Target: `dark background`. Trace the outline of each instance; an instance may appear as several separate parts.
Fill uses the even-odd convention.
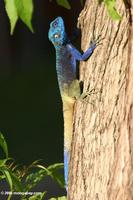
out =
[[[32,23],[34,28],[35,33],[33,35],[24,24],[20,20],[17,24],[13,36],[10,36],[10,24],[4,8],[4,1],[0,1],[0,130],[4,135],[8,144],[10,156],[14,158],[16,162],[25,165],[29,164],[35,160],[39,159],[43,159],[43,164],[47,166],[52,163],[63,162],[63,124],[61,100],[56,77],[55,64],[55,51],[53,46],[49,41],[47,36],[50,22],[57,16],[62,16],[65,22],[67,33],[71,37],[73,31],[76,26],[78,16],[82,8],[79,0],[77,1],[71,0],[71,11],[57,5],[55,1],[50,2],[47,0],[38,0],[34,2],[34,11]],[[61,195],[66,194],[57,185],[48,180],[46,188],[54,195]],[[45,186],[43,185],[43,191]]]

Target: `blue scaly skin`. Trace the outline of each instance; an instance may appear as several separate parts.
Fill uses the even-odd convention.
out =
[[[49,39],[53,44],[55,48],[56,52],[56,68],[60,92],[62,99],[63,104],[64,126],[64,168],[65,180],[66,188],[67,190],[68,180],[68,171],[69,161],[70,155],[71,143],[73,128],[73,114],[74,104],[76,100],[80,95],[80,89],[79,82],[76,77],[76,61],[83,61],[89,58],[93,52],[96,47],[96,42],[92,43],[88,49],[87,50],[87,51],[82,54],[71,44],[67,37],[66,33],[63,19],[61,17],[57,17],[55,20],[50,23],[50,27],[48,35]]]

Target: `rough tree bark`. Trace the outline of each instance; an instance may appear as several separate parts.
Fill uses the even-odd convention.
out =
[[[82,49],[86,50],[88,46],[89,42],[92,38],[93,28],[95,36],[100,35],[105,38],[102,42],[103,44],[97,48],[90,59],[86,62],[82,62],[80,66],[80,78],[84,83],[84,93],[87,89],[91,92],[85,99],[77,101],[75,108],[74,127],[72,149],[70,164],[69,181],[68,196],[68,200],[133,200],[133,60],[133,32],[132,17],[133,7],[132,2],[118,0],[116,6],[119,13],[122,17],[122,20],[118,22],[114,21],[109,17],[106,9],[103,3],[99,5],[96,0],[87,0],[84,8],[79,17],[79,22],[82,33]]]

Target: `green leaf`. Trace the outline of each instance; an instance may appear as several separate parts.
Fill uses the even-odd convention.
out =
[[[56,170],[58,170],[64,168],[64,163],[55,163],[57,164],[53,164],[49,166],[48,167],[47,169],[51,171]]]
[[[4,167],[0,167],[0,171],[4,174],[2,175],[5,175],[5,177],[10,187],[11,192],[13,189],[14,187],[16,191],[23,191],[23,188],[21,182],[17,176],[13,173],[12,172],[11,170],[6,167],[8,166],[2,166]]]
[[[33,5],[33,1],[31,0],[15,0],[16,7],[17,9],[18,15],[23,22],[27,25],[29,29],[33,32],[33,29],[31,21],[32,20],[33,8],[34,10]]]
[[[6,178],[5,177],[4,175],[0,175],[0,181]]]
[[[6,158],[8,158],[8,149],[6,141],[2,133],[0,131],[0,146],[1,146],[3,150],[6,155]]]
[[[64,176],[64,175],[56,171],[55,171],[50,175],[63,189],[65,187]]]
[[[115,7],[116,0],[104,0],[105,4],[107,7],[109,14],[112,18],[112,19],[116,20],[120,20],[122,18],[118,13]]]
[[[47,176],[50,176],[59,183],[61,187],[64,187],[64,177],[62,173],[61,174],[59,170],[63,168],[64,164],[63,163],[59,163],[51,165],[47,168],[46,168],[41,165],[37,165],[35,166],[42,169],[36,172],[28,174],[25,180],[25,191],[28,191],[35,187],[35,186]]]
[[[56,1],[58,4],[59,5],[66,8],[67,9],[71,9],[71,7],[68,1],[69,0],[56,0]]]
[[[12,35],[17,21],[18,20],[18,16],[16,7],[15,0],[5,0],[5,8],[10,21],[10,24],[11,28],[10,32]]]
[[[64,188],[65,187],[64,176],[63,175],[59,170],[63,168],[64,166],[64,164],[62,163],[59,163],[51,165],[47,168],[49,170],[50,174],[51,177],[56,181],[57,181],[60,186]]]
[[[31,174],[27,175],[25,182],[25,187],[26,189],[24,190],[28,191],[33,188],[41,181],[47,176],[49,175],[49,171],[46,169],[42,169],[34,173],[29,173]]]
[[[0,162],[0,167],[1,167],[6,164],[7,160],[10,160],[8,159],[1,159]]]
[[[84,2],[84,0],[80,0],[81,6],[83,6]]]
[[[6,179],[9,184],[11,191],[13,187],[13,184],[11,176],[9,171],[8,170],[4,170],[4,173],[6,177]]]
[[[23,190],[23,188],[20,180],[19,179],[14,173],[10,172],[11,177],[12,179],[13,185],[15,189],[15,191],[20,192],[24,191]]]
[[[67,197],[63,196],[61,197],[55,198],[51,198],[48,200],[67,200]]]
[[[46,192],[44,192],[42,193],[36,194],[30,197],[29,200],[43,200],[46,194]]]
[[[4,174],[7,181],[10,187],[11,192],[13,188],[13,184],[10,172],[9,171],[6,167],[2,167],[1,169],[0,167],[0,171]]]
[[[13,184],[11,176],[9,170],[8,172],[8,168],[7,171],[5,167],[3,174],[4,172],[4,174],[9,185],[11,191],[13,191]],[[7,200],[10,200],[12,195],[13,194],[9,194]]]
[[[58,197],[58,200],[67,200],[67,197],[63,196],[64,197]]]

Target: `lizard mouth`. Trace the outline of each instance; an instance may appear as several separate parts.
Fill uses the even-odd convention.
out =
[[[57,46],[59,44],[57,42],[53,42],[53,45]]]

